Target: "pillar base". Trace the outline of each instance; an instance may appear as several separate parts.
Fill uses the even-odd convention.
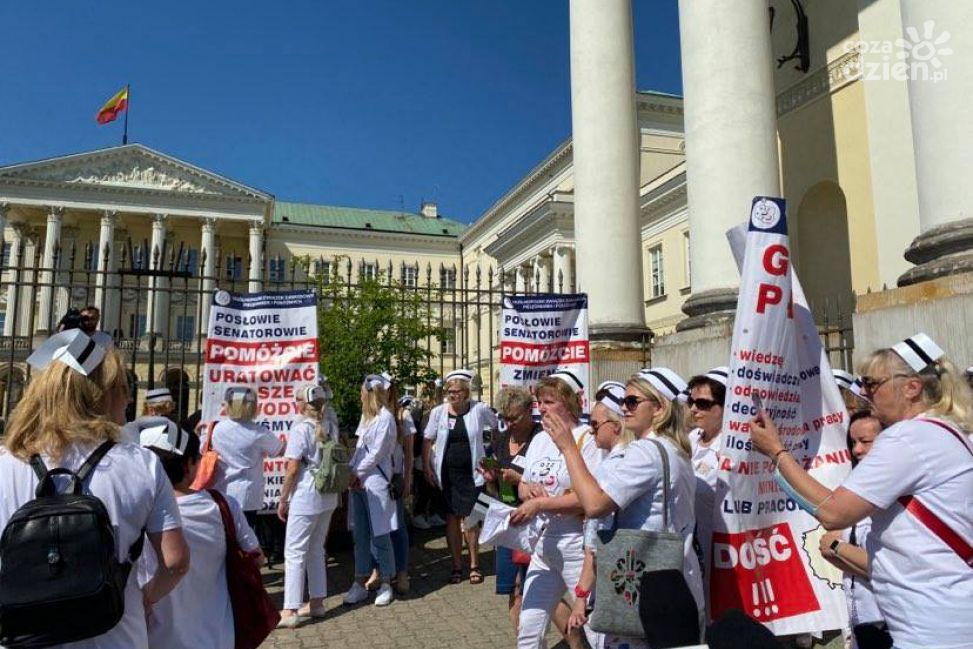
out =
[[[722,324],[734,320],[737,305],[738,291],[735,287],[727,289],[713,289],[692,294],[683,305],[682,310],[689,317],[676,324],[676,331],[680,332]]]
[[[902,287],[950,275],[973,272],[973,217],[948,223],[931,229],[915,238],[903,256],[908,260],[917,265],[898,278],[897,285]]]
[[[644,325],[623,323],[617,324],[609,323],[589,325],[589,341],[594,344],[603,343],[610,346],[614,343],[625,344],[625,343],[641,345],[644,341],[647,345],[653,335],[652,331]]]

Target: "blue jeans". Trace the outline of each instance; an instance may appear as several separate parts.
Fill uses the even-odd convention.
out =
[[[390,534],[373,536],[368,510],[368,503],[364,490],[352,489],[351,493],[350,506],[352,515],[355,569],[356,577],[363,578],[371,574],[373,558],[379,569],[380,576],[385,579],[391,579],[395,574],[395,563]]]
[[[495,562],[496,585],[495,590],[497,595],[510,595],[514,593],[518,577],[519,577],[521,589],[526,578],[527,570],[527,565],[513,564],[513,554],[511,549],[500,546],[494,546]]]
[[[394,555],[395,565],[397,574],[408,570],[410,541],[407,529],[405,511],[403,500],[400,498],[397,502],[399,528],[390,534]]]

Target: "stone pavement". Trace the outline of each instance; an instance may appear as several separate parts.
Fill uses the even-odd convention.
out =
[[[411,557],[411,594],[398,597],[389,607],[378,608],[368,602],[352,607],[341,606],[341,597],[351,584],[353,577],[353,561],[350,549],[338,552],[328,558],[328,614],[324,619],[312,621],[296,629],[275,631],[261,647],[297,648],[386,649],[509,649],[515,646],[515,637],[507,610],[507,597],[495,595],[494,556],[492,548],[484,548],[480,555],[480,565],[486,578],[482,584],[472,585],[466,580],[457,585],[449,584],[450,563],[443,529],[425,531],[409,530],[413,534]],[[268,589],[277,602],[281,603],[283,580],[282,566],[276,565],[264,574]],[[549,645],[554,647],[559,639],[555,631],[549,637]]]

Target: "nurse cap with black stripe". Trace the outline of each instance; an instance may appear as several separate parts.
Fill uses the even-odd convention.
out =
[[[243,386],[233,386],[226,389],[224,396],[224,401],[227,403],[241,403],[245,402],[254,403],[258,402],[256,393],[251,387]]]
[[[832,372],[834,379],[839,387],[850,391],[855,381],[855,379],[853,375],[846,371],[841,369],[833,369]]]
[[[183,430],[176,423],[161,417],[135,421],[139,429],[140,444],[142,447],[156,449],[177,455],[183,455],[189,443],[190,434]]]
[[[729,373],[729,368],[726,366],[720,366],[711,369],[703,375],[708,378],[718,382],[725,386],[727,385]]]
[[[167,388],[157,388],[146,391],[145,403],[150,404],[155,404],[162,403],[174,400],[170,390]]]
[[[638,376],[647,381],[664,397],[671,401],[680,401],[680,394],[686,390],[687,384],[682,378],[671,369],[663,367],[645,368],[639,371]]]
[[[910,366],[916,373],[920,373],[943,358],[946,353],[925,333],[920,332],[892,346],[891,350]]]
[[[625,416],[621,406],[625,393],[625,386],[621,382],[615,381],[605,381],[599,385],[595,395],[597,402],[603,405],[614,413],[619,416]]]
[[[565,369],[559,369],[549,375],[547,377],[557,379],[565,383],[576,395],[582,392],[584,388],[584,384],[577,375],[570,371]]]
[[[82,375],[87,376],[101,364],[106,354],[106,345],[100,343],[98,337],[90,337],[80,329],[70,329],[51,336],[40,345],[25,361],[37,370],[45,370],[53,361],[60,361]]]
[[[444,382],[447,383],[454,380],[461,380],[468,383],[472,381],[474,377],[473,371],[468,369],[457,369],[452,371],[445,376]]]

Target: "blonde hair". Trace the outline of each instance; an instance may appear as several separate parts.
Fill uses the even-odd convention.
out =
[[[20,401],[12,413],[7,427],[4,445],[15,456],[26,461],[32,454],[47,454],[54,463],[59,461],[67,447],[74,444],[97,443],[109,440],[118,441],[119,426],[111,420],[109,410],[111,398],[127,398],[129,389],[123,358],[115,348],[108,348],[102,362],[86,377],[62,362],[54,361],[44,370],[34,376]]]
[[[973,394],[962,373],[954,364],[945,358],[932,364],[926,369],[917,373],[897,354],[891,349],[886,348],[873,352],[862,361],[859,372],[863,375],[870,375],[875,369],[884,369],[893,374],[899,374],[920,379],[922,386],[920,400],[926,407],[927,414],[950,420],[966,432],[973,432]]]
[[[224,404],[227,417],[234,420],[248,421],[249,422],[255,419],[258,407],[257,400],[239,399],[228,402],[224,401]],[[256,397],[256,393],[250,388],[246,388],[249,392],[253,392]]]
[[[604,405],[604,410],[607,420],[618,424],[620,428],[618,445],[623,448],[627,446],[636,439],[634,432],[626,426],[624,416],[618,414],[610,408]],[[596,403],[595,406],[600,405]],[[592,411],[595,410],[593,406]]]
[[[143,416],[166,416],[175,411],[175,405],[174,401],[168,400],[157,404],[144,403],[143,405],[142,412]]]
[[[553,391],[555,398],[563,404],[576,421],[581,417],[581,404],[578,396],[568,384],[561,380],[555,377],[548,376],[539,380],[535,387],[535,394],[539,397],[542,392],[547,391]]]
[[[377,385],[366,390],[365,397],[362,404],[362,417],[363,423],[368,423],[378,415],[382,408],[388,406],[388,392],[384,387]]]
[[[465,396],[465,400],[470,400],[471,396],[471,387],[470,382],[459,378],[455,378],[450,380],[445,383],[445,389],[448,390],[452,386],[457,386],[463,389]]]
[[[692,453],[687,431],[688,416],[684,407],[681,403],[667,399],[648,381],[638,376],[633,376],[626,384],[626,388],[633,388],[654,401],[659,407],[653,421],[653,431],[658,435],[666,437],[673,441],[679,451],[688,456]]]

